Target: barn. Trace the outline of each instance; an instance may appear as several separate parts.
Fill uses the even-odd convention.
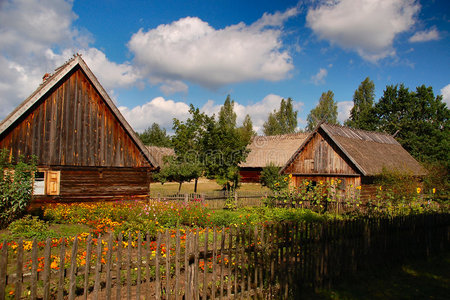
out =
[[[376,188],[373,184],[375,177],[381,173],[383,168],[403,171],[418,177],[424,176],[426,172],[424,168],[390,135],[382,133],[365,131],[341,126],[322,123],[307,137],[279,172],[286,174],[292,174],[291,185],[298,186],[306,179],[313,182],[336,180],[341,180],[342,184],[339,188],[344,189],[349,185],[361,186],[361,199],[367,198],[374,194]]]
[[[149,193],[150,176],[156,165],[154,160],[79,54],[75,56],[50,75],[46,74],[41,85],[0,124],[0,149],[6,148],[13,157],[36,155],[39,170],[35,175],[33,203],[139,199],[146,198]]]
[[[242,182],[259,182],[262,169],[272,163],[282,168],[303,142],[308,135],[307,133],[296,133],[294,134],[290,134],[270,136],[257,136],[253,137],[248,147],[250,151],[245,162],[244,162],[239,165],[239,169]]]

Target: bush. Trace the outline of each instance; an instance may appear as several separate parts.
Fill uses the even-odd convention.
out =
[[[41,240],[45,239],[48,237],[53,237],[56,235],[54,231],[48,229],[49,225],[45,221],[41,220],[37,217],[33,217],[28,215],[20,219],[13,221],[8,227],[8,229],[11,233],[13,238],[18,238],[18,237],[31,239],[34,238]]]
[[[270,190],[275,191],[279,191],[286,188],[289,184],[289,182],[288,178],[284,175],[279,174],[280,168],[271,162],[270,164],[263,168],[260,178],[261,183],[263,186],[267,186]]]
[[[33,157],[28,163],[24,162],[23,157],[19,157],[15,163],[11,163],[15,160],[10,155],[6,148],[0,151],[0,228],[4,228],[13,221],[21,217],[25,211],[32,198],[33,182],[33,177],[36,170],[36,158]]]

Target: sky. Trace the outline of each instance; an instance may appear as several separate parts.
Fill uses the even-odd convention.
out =
[[[39,86],[45,73],[51,73],[75,54],[79,52],[135,131],[141,132],[156,122],[171,132],[173,118],[184,120],[189,117],[188,111],[190,103],[209,114],[217,113],[228,95],[234,100],[238,126],[248,113],[258,134],[262,134],[262,125],[271,111],[278,109],[281,99],[292,98],[298,114],[298,129],[305,128],[307,115],[317,104],[323,92],[333,91],[338,107],[338,118],[341,123],[349,117],[354,91],[367,76],[375,83],[375,99],[379,99],[387,85],[403,84],[411,90],[423,84],[432,87],[435,95],[442,95],[445,102],[450,105],[450,2],[446,0],[318,0],[298,1],[168,0],[164,1],[82,0],[0,0],[0,119],[4,118]]]

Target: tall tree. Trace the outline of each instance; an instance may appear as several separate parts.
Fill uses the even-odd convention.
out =
[[[307,130],[312,131],[321,121],[325,121],[329,124],[338,124],[337,117],[338,113],[337,112],[337,104],[334,100],[334,93],[330,90],[321,94],[318,105],[315,108],[311,110],[309,115],[307,117]]]
[[[372,80],[368,76],[359,86],[355,91],[353,97],[353,106],[350,112],[350,117],[345,123],[346,126],[367,130],[375,130],[375,114],[373,108],[374,101],[375,95],[375,86]]]
[[[256,135],[256,133],[253,128],[253,123],[250,116],[247,114],[244,119],[242,127],[239,127],[238,129],[239,135],[240,133],[241,138],[245,144],[249,144],[251,140],[252,137]]]
[[[387,86],[380,100],[376,103],[374,109],[378,120],[377,130],[396,135],[397,139],[408,152],[420,161],[433,162],[439,161],[448,167],[450,160],[450,125],[449,123],[450,111],[442,100],[442,95],[435,96],[432,87],[427,87],[424,85],[417,87],[415,91],[411,91],[402,84],[399,86]]]
[[[146,145],[151,145],[163,147],[171,147],[172,145],[171,141],[171,137],[167,134],[165,129],[160,127],[160,125],[156,123],[154,123],[149,127],[141,134],[139,134],[139,136],[142,142]]]
[[[297,114],[298,112],[294,110],[293,101],[290,97],[286,100],[282,99],[281,101],[279,110],[275,110],[269,114],[268,119],[263,125],[263,131],[265,135],[275,135],[293,133],[295,132],[297,125]]]
[[[239,170],[238,166],[246,157],[248,153],[246,141],[242,139],[236,126],[236,115],[234,111],[234,102],[228,96],[219,113],[218,121],[209,123],[204,142],[204,160],[207,178],[215,178],[218,183],[224,186],[228,191],[237,188],[239,181]]]
[[[205,166],[202,161],[202,157],[204,152],[203,143],[204,138],[207,134],[208,123],[214,123],[214,119],[201,112],[191,104],[189,109],[190,117],[184,122],[174,119],[173,124],[174,135],[172,141],[175,153],[175,158],[169,158],[157,178],[162,182],[166,180],[172,180],[180,183],[179,189],[181,189],[181,184],[186,181],[195,180],[194,192],[197,192],[197,188],[198,178],[203,174]]]

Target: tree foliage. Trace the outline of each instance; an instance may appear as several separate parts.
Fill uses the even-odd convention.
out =
[[[337,104],[334,100],[334,94],[330,89],[329,91],[322,93],[321,97],[320,97],[318,105],[313,109],[312,109],[310,113],[307,117],[307,130],[312,131],[321,121],[325,121],[329,124],[338,124],[337,117],[338,116],[337,109]]]
[[[147,145],[152,145],[162,147],[171,147],[172,145],[171,138],[167,133],[165,129],[160,127],[160,125],[154,122],[151,126],[146,129],[143,133],[139,134],[139,137],[144,144]]]
[[[165,163],[163,167],[159,173],[154,174],[154,179],[162,183],[164,183],[168,181],[173,182],[179,182],[179,187],[178,192],[182,191],[181,190],[182,183],[186,182],[190,182],[191,180],[199,178],[202,174],[203,169],[202,165],[198,162],[194,161],[185,161],[177,159],[177,157],[164,157]]]
[[[247,114],[244,119],[243,124],[242,126],[238,128],[238,131],[244,143],[249,144],[251,140],[251,138],[255,136],[257,134],[256,133],[253,128],[253,123],[249,115]]]
[[[228,95],[219,113],[219,117],[217,122],[209,122],[203,145],[204,145],[204,155],[205,173],[208,178],[214,179],[228,190],[237,188],[239,183],[239,170],[238,165],[245,160],[248,154],[247,146],[248,140],[242,138],[236,125],[236,115],[234,111],[234,103]]]
[[[33,177],[36,170],[36,159],[32,158],[29,162],[25,162],[23,157],[18,157],[14,163],[14,158],[9,156],[9,151],[3,148],[0,152],[0,228],[6,227],[9,223],[22,216],[32,199],[33,183]]]
[[[262,169],[260,177],[260,181],[263,186],[267,186],[269,189],[273,191],[283,189],[287,187],[289,183],[289,182],[284,180],[285,176],[279,173],[280,169],[280,167],[276,165],[272,162]]]
[[[293,107],[293,101],[290,97],[286,100],[282,99],[281,101],[279,110],[274,111],[269,114],[268,119],[263,125],[263,131],[266,136],[272,135],[276,135],[293,133],[296,131],[297,123],[297,117],[298,111],[295,111]]]
[[[373,107],[375,96],[375,86],[372,80],[368,77],[363,81],[362,81],[357,90],[355,90],[353,97],[353,106],[350,112],[350,117],[345,123],[345,125],[350,127],[367,130],[375,130],[374,125],[374,121],[375,115],[373,112]]]
[[[411,91],[402,84],[400,86],[396,85],[387,86],[381,98],[375,105],[373,110],[376,117],[375,122],[376,129],[380,131],[395,135],[396,138],[408,152],[420,161],[433,162],[438,161],[442,162],[448,166],[450,159],[450,132],[449,121],[450,111],[442,100],[442,95],[435,96],[432,87],[427,87],[424,85],[417,87],[415,91]]]

